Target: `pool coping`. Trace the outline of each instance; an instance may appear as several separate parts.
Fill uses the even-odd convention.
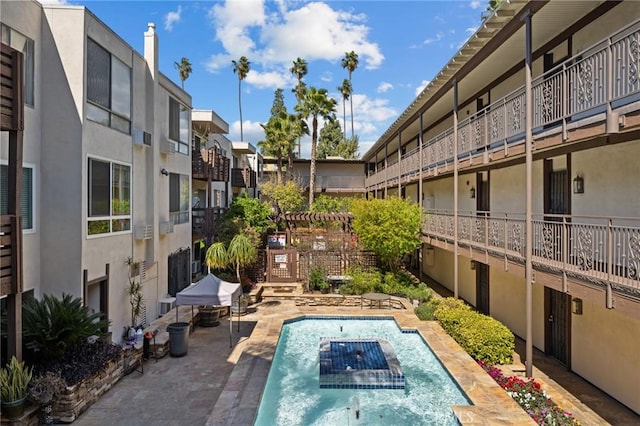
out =
[[[374,318],[393,318],[403,331],[414,330],[420,335],[464,392],[473,405],[463,406],[451,406],[461,425],[528,425],[535,424],[531,418],[435,321],[420,321],[411,310],[366,309],[322,306],[316,307],[287,305],[262,310],[259,305],[256,313],[251,315],[256,324],[250,337],[236,346],[242,351],[233,370],[212,410],[206,425],[252,425],[255,419],[282,325],[286,322],[307,317],[330,316],[338,316]]]

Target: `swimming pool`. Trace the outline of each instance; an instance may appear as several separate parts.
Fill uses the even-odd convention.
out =
[[[389,318],[317,317],[308,317],[287,322],[283,325],[255,421],[255,426],[332,425],[459,425],[450,407],[454,405],[471,405],[469,400],[418,333],[402,331],[394,320]],[[349,339],[375,338],[384,339],[390,343],[402,367],[406,382],[404,389],[346,389],[320,388],[319,373],[320,369],[319,346],[322,338]]]

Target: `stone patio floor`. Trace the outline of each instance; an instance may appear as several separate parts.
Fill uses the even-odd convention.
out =
[[[229,318],[222,318],[220,326],[209,328],[197,327],[191,332],[187,356],[176,358],[168,356],[161,359],[145,361],[143,374],[134,372],[124,378],[73,423],[82,426],[115,424],[124,425],[232,425],[247,426],[253,423],[283,320],[304,315],[372,315],[393,316],[402,328],[418,330],[475,405],[454,407],[454,411],[463,425],[507,425],[534,424],[524,411],[500,388],[493,381],[436,323],[419,321],[411,310],[401,310],[318,307],[296,307],[291,301],[270,301],[251,306],[249,314],[241,317],[239,332],[235,317],[233,325],[233,348],[229,347]],[[640,425],[640,417],[573,374],[537,353],[534,357],[534,377],[543,383],[544,387],[553,399],[579,419],[582,425]],[[570,379],[574,394],[569,393],[554,380],[555,375]],[[516,372],[524,369],[517,356],[513,368]]]

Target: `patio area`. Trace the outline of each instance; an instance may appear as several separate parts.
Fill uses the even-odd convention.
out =
[[[435,324],[419,321],[411,311],[315,306],[298,307],[291,301],[270,301],[253,305],[247,315],[241,317],[239,333],[234,318],[233,333],[233,348],[229,348],[229,330],[228,317],[222,319],[220,326],[208,328],[197,327],[191,332],[187,356],[178,358],[166,357],[145,362],[144,374],[135,372],[125,377],[77,420],[73,424],[90,425],[120,424],[127,425],[252,425],[283,320],[303,315],[324,315],[393,316],[402,328],[418,329],[473,402],[474,406],[453,408],[463,424],[534,424],[507,394],[459,348],[456,343]],[[583,424],[608,424],[627,425],[638,424],[639,417],[606,396],[597,397],[597,389],[581,387],[580,399],[564,390],[552,378],[554,371],[546,361],[544,373],[534,368],[535,377],[543,382],[548,393]],[[597,401],[601,417],[580,400],[587,402]],[[513,368],[517,372],[521,366],[516,364]]]

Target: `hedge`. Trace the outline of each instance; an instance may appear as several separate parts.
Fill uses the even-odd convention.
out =
[[[472,358],[492,365],[497,364],[512,364],[512,357],[515,346],[514,336],[509,329],[496,319],[474,311],[461,300],[447,297],[439,302],[434,312],[434,317],[454,340],[459,343]]]

